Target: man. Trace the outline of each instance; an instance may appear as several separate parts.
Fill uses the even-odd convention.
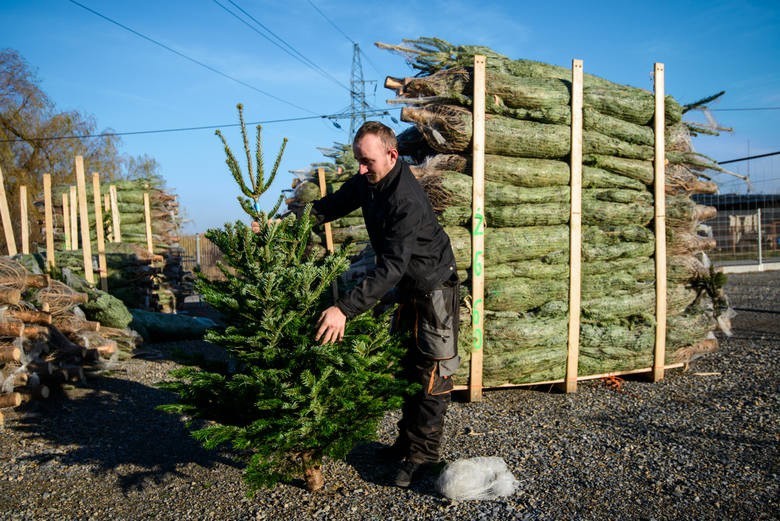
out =
[[[321,314],[315,339],[324,343],[341,341],[344,334],[346,320],[371,308],[393,288],[397,288],[400,302],[393,326],[395,331],[408,332],[407,351],[402,363],[405,379],[422,384],[422,389],[405,400],[398,438],[389,451],[403,461],[394,481],[398,486],[407,487],[433,465],[439,463],[444,418],[453,386],[451,377],[459,365],[457,352],[458,314],[458,281],[454,257],[449,238],[437,221],[426,194],[405,163],[399,157],[396,138],[392,130],[379,122],[366,122],[358,131],[353,142],[354,154],[360,170],[334,193],[314,202],[313,213],[321,222],[333,221],[361,207],[371,244],[377,256],[377,267],[362,282]]]

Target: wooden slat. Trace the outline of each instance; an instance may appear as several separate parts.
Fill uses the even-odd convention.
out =
[[[331,225],[330,223],[325,223],[324,227],[326,243],[326,248],[329,253],[334,253],[334,246]],[[324,197],[327,191],[324,167],[319,167],[317,170],[318,176],[318,180],[320,191],[320,196]],[[339,299],[338,283],[335,279],[332,284],[332,291],[334,302]]]
[[[90,227],[87,202],[86,185],[83,157],[77,155],[75,159],[76,169],[76,176],[78,195],[79,219],[81,228],[82,248],[84,267],[85,280],[91,284],[95,282],[94,278],[90,232]]]
[[[100,282],[101,290],[108,292],[107,275],[107,263],[105,249],[104,224],[103,222],[102,205],[99,175],[97,172],[93,172],[92,176],[93,194],[95,219],[96,223],[96,234],[98,253],[98,261]]]
[[[578,381],[581,382],[613,376],[636,375],[645,373],[652,374],[654,369],[652,367],[629,370],[609,372],[598,374],[582,376],[578,376]],[[518,388],[536,386],[557,385],[565,383],[565,379],[557,379],[543,381],[518,384],[505,384],[482,388],[485,389],[503,389]],[[683,368],[687,364],[681,363],[673,363],[664,366],[665,370]],[[460,391],[468,390],[468,386],[462,385],[456,385],[453,390]]]
[[[21,185],[19,194],[20,196],[20,213],[21,243],[22,253],[26,255],[30,253],[29,228],[28,202],[27,189],[26,185]]]
[[[582,271],[581,266],[582,226],[582,158],[583,136],[583,61],[575,59],[572,63],[571,140],[570,169],[571,173],[570,186],[571,193],[570,224],[570,273],[567,363],[564,392],[571,393],[576,391],[578,374]]]
[[[482,397],[484,342],[483,330],[484,326],[484,238],[485,230],[484,187],[485,152],[485,76],[486,56],[475,55],[474,60],[473,128],[472,165],[472,306],[472,328],[473,332],[469,384],[469,401],[481,401]]]
[[[153,244],[152,230],[151,223],[150,204],[149,193],[144,191],[144,213],[146,229],[147,248],[148,252],[152,254],[154,253]]]
[[[122,243],[121,234],[121,220],[118,205],[118,200],[116,186],[110,184],[109,191],[111,207],[113,242]]]
[[[69,207],[70,211],[70,221],[71,236],[70,250],[76,250],[79,248],[78,241],[78,211],[77,188],[76,186],[70,186],[69,193],[70,199],[70,203]]]
[[[0,168],[0,219],[1,217],[7,248],[7,252],[9,256],[17,255],[17,248],[13,231],[9,208],[7,199],[3,174]]]
[[[50,269],[56,265],[55,257],[53,214],[53,209],[51,183],[51,174],[45,173],[43,176],[44,198],[44,222],[46,238],[46,257],[47,265]]]
[[[655,104],[654,130],[655,134],[654,188],[655,208],[655,236],[656,240],[655,259],[656,283],[656,329],[653,372],[652,378],[655,382],[663,379],[664,374],[666,343],[666,316],[667,308],[666,295],[667,281],[666,248],[665,201],[665,108],[664,63],[656,63],[654,70]]]
[[[64,238],[65,242],[64,246],[64,250],[71,250],[72,243],[71,239],[69,195],[63,191],[62,196],[62,204],[63,222]]]

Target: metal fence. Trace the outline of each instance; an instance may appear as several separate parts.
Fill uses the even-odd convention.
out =
[[[715,239],[717,248],[707,253],[716,265],[728,270],[745,270],[760,271],[780,268],[780,153],[774,152],[719,162],[722,167],[728,169],[730,173],[707,172],[718,185],[719,193],[715,195],[698,195],[693,197],[697,203],[717,208],[717,216],[701,224],[697,232]]]
[[[210,278],[218,278],[222,277],[222,273],[217,267],[217,261],[221,260],[223,256],[221,251],[207,238],[202,234],[182,236],[179,243],[185,253],[182,258],[182,263],[185,270],[192,271],[200,271]]]
[[[716,248],[708,253],[712,261],[719,265],[740,264],[761,264],[775,262],[780,262],[780,194],[721,194],[719,195],[695,196],[697,203],[716,207],[718,212],[716,217],[701,224],[698,233],[716,239]]]

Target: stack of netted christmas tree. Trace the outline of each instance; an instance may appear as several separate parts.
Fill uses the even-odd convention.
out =
[[[171,312],[176,310],[176,300],[183,290],[185,274],[182,264],[183,249],[179,245],[179,231],[181,225],[177,197],[164,189],[162,177],[153,176],[141,179],[116,181],[112,183],[116,191],[119,230],[114,230],[113,208],[110,202],[110,185],[103,183],[99,200],[103,206],[102,211],[104,228],[106,232],[106,251],[108,270],[109,291],[131,307]],[[54,225],[55,245],[65,244],[65,224],[63,220],[62,195],[70,192],[70,186],[59,186],[54,189]],[[83,271],[81,250],[57,251],[57,262],[77,271]],[[87,187],[88,210],[93,253],[97,253],[95,245],[96,238],[93,189],[90,183]],[[149,193],[152,239],[154,254],[147,253],[147,243],[144,198],[145,193]],[[80,244],[81,238],[79,230],[69,230],[71,236],[75,233]]]
[[[401,135],[402,154],[414,158],[429,156],[415,169],[449,234],[464,278],[470,265],[471,171],[470,167],[472,68],[474,54],[487,55],[485,207],[487,226],[485,260],[485,386],[563,379],[566,365],[569,239],[570,70],[529,60],[511,60],[483,47],[455,47],[437,39],[420,39],[401,46],[380,46],[404,53],[420,77],[386,80],[405,106],[401,118],[416,125]],[[584,375],[651,367],[653,362],[655,316],[653,207],[654,94],[585,74],[584,80],[583,262],[579,374]],[[697,205],[690,198],[691,194],[715,192],[715,184],[700,180],[702,170],[718,166],[692,151],[690,144],[691,127],[681,120],[685,108],[670,97],[666,98],[668,292],[667,362],[687,361],[692,352],[713,346],[707,334],[715,327],[713,313],[701,304],[702,287],[711,287],[712,277],[700,254],[714,246],[713,241],[696,236],[697,224],[714,216],[714,209]],[[461,354],[467,359],[470,351],[469,313],[462,314]]]

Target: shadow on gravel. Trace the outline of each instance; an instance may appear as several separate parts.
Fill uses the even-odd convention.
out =
[[[171,476],[186,476],[181,467],[192,463],[209,468],[217,463],[238,466],[237,462],[215,452],[205,450],[191,436],[178,417],[155,410],[156,406],[172,402],[172,395],[164,391],[120,378],[102,376],[89,379],[89,388],[76,388],[53,395],[48,400],[31,402],[20,419],[17,428],[60,448],[62,452],[32,455],[26,458],[43,466],[55,459],[61,465],[88,465],[95,474],[115,474],[123,490],[142,489],[147,485],[162,483]]]
[[[393,479],[398,468],[398,463],[382,461],[379,455],[381,450],[390,446],[377,442],[367,442],[356,446],[347,456],[346,462],[356,470],[362,480],[380,486],[395,487]],[[423,495],[441,497],[435,488],[435,478],[428,476],[412,484],[408,489]]]

